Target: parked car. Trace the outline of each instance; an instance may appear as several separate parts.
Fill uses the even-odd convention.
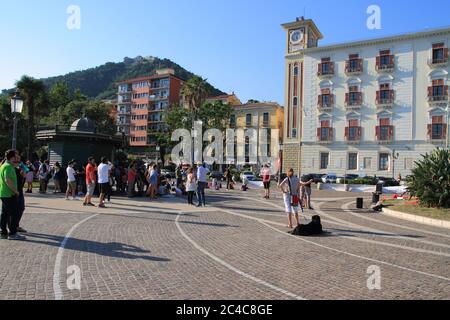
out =
[[[392,178],[380,177],[377,178],[377,183],[383,183],[383,186],[386,187],[395,187],[400,186],[400,183],[396,180]]]
[[[255,180],[255,176],[254,176],[253,172],[245,171],[247,172],[242,172],[240,176],[241,181],[243,180],[244,176],[246,177],[248,181],[253,181]]]
[[[323,181],[322,182],[322,177],[324,177],[324,174],[312,174],[314,182],[314,183],[318,184],[316,183],[322,183]]]
[[[359,175],[353,174],[348,174],[343,177],[340,177],[338,178],[336,183],[340,184],[345,182],[346,184],[351,183],[351,181],[359,178]]]
[[[326,175],[322,177],[322,182],[326,184],[329,183],[336,183],[337,181],[337,176],[333,175]]]

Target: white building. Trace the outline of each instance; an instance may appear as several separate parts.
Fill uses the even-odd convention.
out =
[[[322,36],[312,20],[297,19],[294,23],[283,25],[287,31],[285,139],[285,165],[289,165],[291,155],[302,146],[298,161],[302,173],[364,174],[391,177],[398,174],[408,175],[419,156],[438,147],[447,147],[449,92],[448,88],[450,28],[321,47],[317,43]]]

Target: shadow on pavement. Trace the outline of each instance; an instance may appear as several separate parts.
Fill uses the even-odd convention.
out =
[[[151,252],[135,246],[114,242],[108,243],[104,243],[93,241],[73,238],[69,238],[65,245],[64,249],[97,254],[103,256],[126,259],[139,259],[156,262],[167,262],[171,259],[159,257],[156,257],[145,255]],[[64,239],[63,237],[43,234],[29,233],[27,236],[27,242],[31,243],[42,244],[59,247]]]

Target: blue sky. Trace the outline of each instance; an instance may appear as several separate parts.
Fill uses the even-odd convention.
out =
[[[109,61],[117,62],[122,61],[123,57],[154,56],[171,59],[189,70],[206,78],[215,86],[224,91],[235,91],[242,100],[255,99],[283,103],[284,55],[284,32],[280,25],[306,13],[306,18],[313,18],[325,37],[320,44],[328,44],[377,37],[450,25],[450,0],[425,1],[387,0],[348,0],[342,1],[320,0],[190,0],[122,0],[42,0],[38,1],[20,0],[11,1],[0,0],[0,38],[2,43],[0,53],[0,89],[13,87],[14,83],[23,74],[39,77],[52,76],[96,66]],[[381,7],[382,30],[370,30],[366,28],[367,8],[374,3]],[[68,5],[78,5],[81,10],[81,30],[70,30],[65,26],[69,16],[66,12]]]

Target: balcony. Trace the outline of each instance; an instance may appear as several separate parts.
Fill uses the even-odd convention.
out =
[[[362,127],[346,127],[345,130],[345,141],[349,144],[359,144],[361,140],[362,134]]]
[[[334,104],[334,96],[332,95],[327,95],[319,95],[318,98],[318,110],[322,112],[332,111]]]
[[[427,134],[428,138],[428,142],[434,144],[441,144],[446,143],[447,137],[447,125],[445,124],[429,124],[428,127],[428,132]]]
[[[117,114],[120,115],[128,115],[132,112],[131,111],[130,109],[127,109],[123,110],[118,110]]]
[[[345,72],[347,76],[353,76],[362,74],[363,70],[363,60],[361,59],[356,59],[354,60],[350,60],[346,61],[346,63]]]
[[[388,144],[393,142],[394,138],[394,126],[377,126],[376,129],[376,139],[379,144]]]
[[[431,108],[432,107],[443,105],[447,105],[449,101],[449,96],[447,95],[430,95],[428,98],[428,102]]]
[[[347,110],[354,110],[359,109],[361,108],[363,103],[362,94],[361,92],[354,92],[350,93],[346,93],[345,105]]]
[[[378,56],[376,59],[376,71],[379,73],[389,73],[394,71],[395,69],[395,59],[394,55],[391,55],[387,56]]]
[[[331,144],[334,140],[334,132],[333,128],[318,128],[317,131],[317,142],[320,144]]]
[[[318,65],[318,72],[317,74],[319,78],[324,79],[330,78],[334,76],[335,72],[334,67],[334,63],[332,62],[323,62]]]
[[[382,109],[391,108],[394,106],[395,100],[395,93],[393,90],[389,90],[386,94],[382,94],[382,91],[377,91],[376,105],[378,109]]]
[[[428,63],[429,67],[433,69],[438,68],[444,67],[448,66],[449,62],[449,58],[447,57],[443,57],[445,58],[433,58],[428,60]]]
[[[270,122],[268,121],[263,121],[262,124],[263,129],[264,128],[268,128],[270,126]]]

